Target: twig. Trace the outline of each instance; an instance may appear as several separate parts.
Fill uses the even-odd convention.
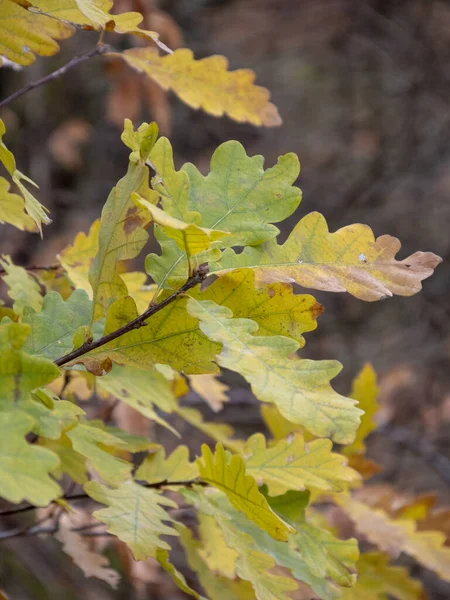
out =
[[[145,488],[158,489],[171,486],[189,487],[188,488],[198,485],[198,486],[206,486],[209,484],[199,479],[194,479],[192,480],[183,480],[171,481],[165,480],[157,482],[140,484]],[[10,509],[0,512],[0,517],[10,516],[26,512],[37,509],[38,507],[30,504],[23,507],[12,509]],[[54,504],[58,500],[73,501],[88,499],[92,499],[86,492],[75,494],[67,494],[53,501]]]
[[[26,266],[22,267],[27,271],[55,271],[63,268],[60,264],[51,264],[53,265],[40,266],[34,265]],[[0,268],[0,275],[6,274],[7,272],[5,268],[1,267]]]
[[[146,320],[167,306],[175,300],[181,295],[202,282],[206,277],[209,271],[207,265],[199,267],[183,286],[159,303],[150,305],[146,311],[141,315],[127,324],[95,341],[89,341],[82,345],[77,349],[55,361],[56,366],[61,366],[73,361],[83,355],[108,343],[135,329],[137,329],[145,325]]]
[[[70,69],[95,56],[100,55],[110,50],[109,46],[103,44],[99,44],[83,55],[74,57],[65,65],[51,73],[33,82],[31,82],[22,88],[18,90],[0,102],[0,108],[4,107],[29,91],[47,83],[67,73]]]

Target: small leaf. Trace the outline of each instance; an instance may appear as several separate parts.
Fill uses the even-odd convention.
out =
[[[127,444],[118,438],[103,430],[86,424],[81,423],[65,433],[71,441],[73,448],[80,454],[86,457],[89,463],[98,473],[104,481],[113,485],[117,485],[127,478],[131,472],[132,464],[110,454],[103,446],[122,449],[126,449]]]
[[[61,493],[59,485],[50,478],[50,472],[58,466],[59,460],[56,454],[44,448],[28,444],[24,437],[33,427],[34,421],[32,417],[16,410],[0,412],[0,496],[12,503],[17,504],[25,500],[37,506],[46,506]]]
[[[14,404],[18,404],[27,400],[31,391],[49,383],[58,377],[60,371],[50,360],[30,356],[21,350],[30,331],[30,327],[24,324],[14,323],[8,323],[0,326],[0,404],[4,407]]]
[[[296,530],[275,515],[264,496],[259,492],[258,487],[253,477],[245,474],[245,463],[239,455],[227,456],[220,442],[216,447],[214,456],[208,446],[202,445],[202,458],[198,460],[200,475],[203,480],[224,492],[234,507],[241,512],[276,539],[284,541],[288,540],[288,534]]]
[[[192,51],[187,49],[180,49],[166,56],[161,56],[151,48],[133,48],[120,53],[110,53],[109,56],[124,59],[129,65],[140,73],[144,73],[159,84],[165,90],[173,90],[186,104],[195,109],[201,108],[210,114],[217,116],[227,115],[238,122],[248,122],[254,125],[271,127],[281,125],[281,120],[276,107],[269,102],[269,93],[265,88],[254,85],[255,75],[250,69],[242,69],[232,72],[227,71],[228,62],[225,57],[216,55],[199,60],[194,59]]]
[[[330,235],[325,218],[316,211],[304,217],[296,226],[283,246],[278,244],[273,240],[255,248],[246,248],[239,256],[229,249],[225,252],[220,263],[214,264],[211,270],[218,274],[234,269],[245,267],[254,269],[257,283],[283,282],[296,283],[302,286],[332,292],[348,292],[359,299],[367,301],[376,301],[393,295],[410,296],[421,290],[421,280],[428,278],[442,259],[430,252],[418,252],[401,261],[396,261],[395,256],[400,249],[400,243],[396,238],[386,235],[382,236],[375,240],[373,233],[368,226],[357,224],[347,226]]]
[[[156,557],[158,548],[170,551],[170,546],[164,541],[160,539],[160,535],[178,535],[176,530],[162,522],[173,522],[173,520],[162,506],[177,508],[176,504],[171,500],[130,480],[122,483],[117,489],[110,489],[95,481],[90,482],[84,486],[86,493],[99,503],[105,504],[109,508],[103,508],[94,512],[93,516],[102,522],[108,525],[107,531],[111,533],[127,544],[136,560],[143,560],[148,557]]]
[[[253,336],[258,327],[256,323],[248,319],[232,319],[231,311],[210,301],[197,301],[190,297],[187,307],[190,314],[200,320],[200,329],[212,340],[223,344],[222,352],[217,357],[217,361],[220,366],[235,370],[246,378],[255,394],[262,401],[275,403],[282,414],[289,420],[303,425],[316,435],[323,437],[330,437],[339,444],[353,441],[362,411],[354,407],[355,401],[337,394],[331,387],[329,380],[339,373],[341,366],[335,361],[322,361],[302,360],[289,357],[295,353],[299,346],[298,342],[282,336],[260,337]]]
[[[0,176],[0,223],[8,223],[21,230],[31,231],[35,231],[36,229],[33,219],[25,212],[25,203],[22,197],[14,193],[10,193],[10,183],[4,178]]]
[[[348,456],[354,453],[364,453],[366,449],[364,441],[371,432],[376,429],[377,425],[373,418],[379,407],[377,403],[379,392],[377,385],[376,374],[373,368],[370,364],[366,364],[352,383],[352,390],[350,396],[358,401],[358,407],[362,409],[364,413],[361,418],[361,424],[356,434],[355,440],[351,445],[344,448],[342,452]]]
[[[219,381],[215,375],[207,374],[202,375],[191,375],[189,378],[190,385],[195,392],[200,395],[214,412],[218,412],[223,409],[223,404],[227,402],[229,399],[225,392],[229,389],[227,385]]]
[[[149,483],[154,483],[164,481],[185,481],[194,480],[198,475],[198,468],[196,463],[189,463],[189,450],[187,446],[179,445],[166,459],[166,454],[164,449],[148,455],[137,470],[135,476],[136,479],[145,481]]]
[[[13,264],[9,256],[3,255],[0,261],[0,266],[4,269],[7,274],[3,276],[3,280],[8,287],[8,295],[13,301],[13,308],[15,313],[21,317],[26,307],[30,307],[38,313],[41,309],[43,301],[39,284],[36,281],[24,268]]]
[[[91,550],[86,540],[78,533],[71,530],[71,522],[62,518],[59,522],[58,530],[55,534],[56,539],[61,542],[63,551],[72,558],[73,562],[81,569],[86,577],[95,577],[109,584],[113,589],[117,589],[120,580],[120,576],[118,572],[108,567],[109,563],[108,559],[104,556]]]
[[[93,295],[91,284],[89,282],[88,273],[91,265],[98,251],[98,237],[100,225],[100,218],[93,222],[87,235],[82,232],[77,234],[72,245],[67,246],[58,257],[59,261],[67,273],[74,286],[85,291],[91,300]]]
[[[319,439],[306,444],[301,434],[294,434],[266,449],[266,442],[262,434],[255,434],[250,438],[244,451],[247,472],[258,481],[262,481],[267,484],[271,495],[278,495],[291,490],[301,491],[307,488],[339,491],[347,489],[350,485],[358,483],[360,479],[357,472],[347,466],[346,461],[341,455],[332,452],[333,443],[327,439]]]

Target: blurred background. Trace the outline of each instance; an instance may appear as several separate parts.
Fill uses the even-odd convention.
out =
[[[369,438],[369,455],[385,468],[378,480],[393,483],[403,491],[439,493],[440,503],[450,503],[450,0],[123,0],[114,2],[118,12],[135,9],[145,13],[145,28],[158,31],[169,47],[189,46],[198,58],[217,53],[227,56],[231,68],[249,67],[256,72],[257,82],[270,90],[284,122],[278,129],[259,129],[196,112],[125,67],[98,57],[80,65],[64,77],[25,95],[3,111],[8,145],[14,153],[20,169],[40,185],[38,197],[50,210],[53,223],[45,228],[44,239],[2,226],[0,249],[19,264],[52,264],[56,254],[97,218],[111,188],[126,170],[128,151],[119,140],[124,118],[158,121],[163,134],[171,138],[177,166],[192,161],[206,174],[212,152],[222,142],[233,138],[243,143],[249,155],[262,154],[270,167],[281,153],[298,153],[302,167],[299,182],[304,198],[296,214],[280,225],[282,240],[301,216],[316,209],[326,216],[331,231],[355,221],[369,224],[377,235],[392,234],[402,241],[401,259],[417,250],[432,251],[445,258],[435,275],[424,283],[424,291],[410,299],[398,297],[375,303],[364,303],[346,294],[313,293],[326,309],[315,332],[308,334],[304,356],[317,359],[338,358],[345,368],[334,384],[343,394],[348,392],[351,380],[368,360],[379,373],[383,427]],[[19,537],[1,546],[0,582],[8,581],[13,599],[185,598],[154,566],[142,574],[132,573],[117,593],[83,576],[59,550],[56,542]],[[0,94],[2,98],[89,50],[98,41],[95,33],[81,32],[61,44],[61,52],[52,58],[38,58],[33,66],[20,71],[0,69]],[[258,410],[241,379],[229,377],[231,401],[218,417],[203,407],[208,419],[226,420],[246,435],[262,427]],[[450,587],[417,569],[432,599],[450,598]],[[112,35],[104,40],[123,50],[132,40]],[[121,570],[125,568],[118,552],[107,549]],[[176,440],[156,432],[171,450]],[[192,393],[186,402],[201,406]],[[193,451],[203,439],[192,440]],[[157,249],[152,241],[147,251]]]

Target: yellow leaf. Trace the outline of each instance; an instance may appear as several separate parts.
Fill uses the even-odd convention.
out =
[[[291,284],[279,283],[264,286],[259,289],[255,288],[254,274],[251,270],[241,269],[226,274],[221,277],[200,294],[190,293],[199,299],[211,300],[230,309],[235,317],[244,317],[255,321],[260,327],[254,334],[260,336],[281,335],[292,338],[298,341],[301,348],[306,344],[302,333],[317,329],[317,318],[323,311],[323,307],[309,294],[294,295]]]
[[[429,569],[436,572],[444,581],[450,581],[450,549],[444,546],[446,537],[443,533],[436,531],[418,531],[416,522],[412,520],[400,519],[392,519],[383,511],[378,509],[374,510],[368,506],[349,497],[340,495],[335,497],[335,501],[339,504],[354,523],[358,531],[367,537],[369,541],[396,558],[403,552],[412,556],[420,563]]]
[[[235,550],[226,545],[221,529],[215,518],[199,511],[198,515],[199,523],[199,535],[202,542],[202,546],[198,548],[198,553],[212,571],[230,579],[234,579],[236,575],[235,564],[238,554]]]
[[[289,421],[281,414],[276,405],[272,404],[262,404],[260,408],[262,418],[266,426],[276,442],[277,441],[286,438],[292,433],[301,431],[302,429],[298,424],[292,423]]]
[[[325,490],[342,491],[355,484],[360,480],[358,473],[347,466],[347,460],[340,455],[332,452],[333,443],[327,439],[321,439],[305,444],[303,437],[299,434],[292,434],[286,440],[281,440],[274,446],[267,448],[264,436],[259,433],[252,436],[248,441],[244,453],[247,472],[257,480],[267,484],[271,495],[279,495],[290,490],[302,491],[306,488]]]
[[[273,512],[264,496],[259,492],[258,487],[253,477],[245,474],[245,464],[242,458],[238,455],[227,456],[223,447],[219,442],[216,447],[214,456],[207,445],[202,445],[202,458],[198,460],[200,475],[203,480],[224,492],[234,507],[242,512],[262,529],[278,540],[287,541],[289,533],[295,532],[294,528],[286,523]]]
[[[300,423],[317,436],[330,437],[338,443],[352,442],[359,423],[360,410],[355,407],[356,401],[340,395],[332,389],[329,381],[340,372],[341,366],[335,361],[318,361],[290,358],[300,346],[297,341],[282,336],[254,337],[259,325],[248,319],[232,319],[231,311],[208,300],[199,302],[190,297],[187,306],[189,313],[200,320],[200,329],[212,340],[223,344],[222,352],[215,358],[220,366],[235,370],[246,378],[259,400],[276,404],[282,415],[290,421]]]
[[[344,591],[341,600],[386,600],[387,596],[400,600],[420,600],[424,598],[421,583],[411,578],[406,568],[397,566],[390,565],[388,557],[381,553],[374,552],[362,554],[357,564],[358,578],[354,587]]]
[[[173,522],[173,520],[162,506],[177,508],[175,502],[159,494],[154,490],[143,487],[130,480],[123,483],[116,489],[110,489],[96,481],[91,481],[83,487],[89,496],[98,502],[107,505],[107,508],[103,508],[94,512],[93,516],[102,522],[108,525],[107,531],[111,533],[127,544],[136,560],[143,560],[150,556],[155,557],[159,547],[170,551],[170,546],[164,541],[160,539],[160,535],[178,535],[176,530],[162,522]]]
[[[10,192],[10,183],[4,178],[0,176],[0,223],[7,223],[12,225],[21,230],[31,231],[35,231],[36,229],[33,219],[25,212],[25,206],[24,199],[20,196]]]
[[[196,463],[189,463],[189,449],[185,445],[180,445],[166,459],[165,450],[163,449],[146,457],[136,472],[135,477],[139,480],[144,480],[149,483],[154,483],[164,481],[185,481],[194,480],[198,475],[198,468]]]
[[[276,241],[272,240],[258,247],[246,248],[238,256],[230,248],[225,252],[221,261],[213,266],[212,270],[218,274],[234,269],[245,267],[254,269],[257,282],[261,283],[284,282],[296,283],[302,286],[332,292],[347,292],[364,301],[376,301],[393,295],[410,296],[421,290],[421,281],[429,277],[442,259],[430,252],[417,252],[404,260],[398,261],[394,258],[400,249],[400,243],[398,239],[388,235],[381,236],[375,240],[372,230],[366,225],[356,224],[347,226],[330,235],[324,216],[314,211],[306,216],[297,224],[284,245],[277,245]]]
[[[75,33],[75,29],[68,24],[58,20],[41,15],[33,14],[13,0],[3,0],[0,4],[0,55],[20,65],[28,66],[35,61],[35,54],[42,56],[50,56],[56,54],[59,50],[59,46],[55,40],[66,39]]]
[[[202,397],[214,412],[219,412],[223,407],[224,403],[228,402],[228,397],[226,393],[228,386],[219,381],[215,375],[207,374],[201,374],[199,375],[191,375],[189,378],[190,384],[193,390]]]
[[[378,409],[377,399],[379,392],[376,379],[376,374],[373,368],[370,364],[366,364],[352,383],[352,390],[350,396],[358,401],[358,407],[364,411],[364,413],[361,418],[361,425],[357,431],[355,439],[353,443],[342,450],[344,454],[349,455],[356,453],[364,453],[366,449],[364,441],[371,431],[376,429],[377,425],[373,418]]]
[[[13,307],[14,311],[17,315],[22,316],[25,308],[29,307],[39,312],[43,303],[43,299],[40,287],[33,276],[28,273],[24,268],[13,264],[9,256],[3,255],[0,259],[0,266],[4,269],[7,274],[3,276],[3,280],[8,287],[8,295],[13,301]]]
[[[139,314],[142,314],[149,306],[155,297],[157,286],[154,284],[147,284],[147,275],[142,272],[124,272],[121,276],[127,287],[129,295],[135,300],[137,308]]]
[[[232,72],[227,71],[228,62],[225,57],[216,55],[199,60],[194,59],[192,51],[188,49],[180,49],[169,55],[162,57],[151,48],[133,48],[120,53],[111,53],[110,56],[122,58],[132,67],[139,72],[144,73],[159,84],[165,90],[172,90],[187,104],[195,109],[201,108],[214,116],[227,115],[234,120],[241,122],[248,122],[258,126],[277,126],[282,123],[276,107],[269,102],[269,92],[264,88],[254,85],[255,75],[250,69],[242,69]]]
[[[88,234],[81,232],[77,234],[72,245],[67,246],[57,258],[67,273],[74,286],[87,292],[91,300],[93,295],[91,285],[88,277],[89,269],[98,251],[98,234],[100,226],[100,219],[96,219],[92,224]]]

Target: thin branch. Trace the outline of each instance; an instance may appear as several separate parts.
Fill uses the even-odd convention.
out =
[[[62,269],[62,266],[59,264],[54,264],[50,265],[40,266],[34,265],[26,266],[22,267],[27,271],[33,272],[34,271],[54,271]],[[0,275],[6,274],[7,272],[5,268],[1,267],[0,268]]]
[[[152,316],[167,306],[190,289],[201,283],[206,277],[208,273],[208,267],[205,265],[199,267],[184,285],[158,304],[151,304],[145,312],[127,324],[95,341],[88,341],[75,350],[53,362],[58,366],[62,366],[73,361],[83,355],[108,343],[135,329],[145,326],[145,321]]]
[[[181,480],[173,481],[165,480],[157,482],[140,484],[145,488],[158,489],[171,486],[187,487],[190,488],[197,485],[206,487],[209,484],[199,479],[194,479],[192,480]],[[10,509],[0,512],[0,518],[26,512],[40,508],[32,504],[13,509]],[[75,494],[66,494],[53,501],[54,504],[59,500],[72,501],[92,499],[86,492]]]
[[[97,55],[100,55],[110,50],[109,46],[103,44],[99,44],[83,55],[74,57],[65,65],[51,73],[33,82],[31,82],[22,88],[18,90],[0,102],[0,108],[1,108],[9,104],[27,92],[41,86],[66,74],[69,70],[87,60]]]

